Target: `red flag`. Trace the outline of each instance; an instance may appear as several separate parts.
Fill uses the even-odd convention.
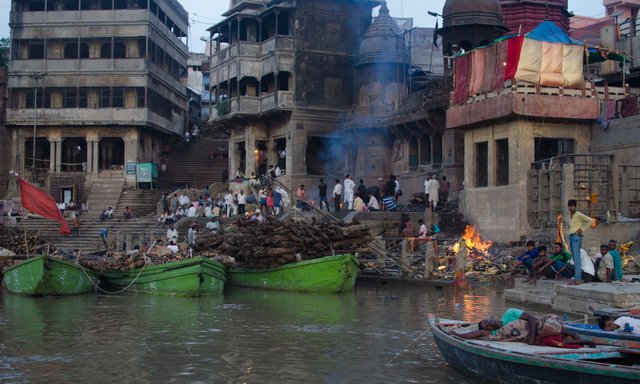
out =
[[[67,222],[63,217],[59,210],[55,201],[49,194],[32,185],[22,178],[19,177],[22,206],[29,211],[42,215],[44,217],[58,221],[61,223],[60,233],[67,235],[71,233],[70,229]]]

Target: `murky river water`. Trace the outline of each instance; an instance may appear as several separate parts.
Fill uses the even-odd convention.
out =
[[[442,358],[429,331],[389,365],[385,364],[427,330],[426,316],[429,311],[453,318],[475,320],[488,314],[500,315],[505,306],[502,295],[489,288],[469,291],[428,287],[383,287],[365,284],[358,286],[354,293],[339,295],[322,295],[269,292],[247,289],[230,289],[219,297],[193,298],[176,298],[141,295],[87,295],[57,298],[33,298],[4,294],[0,299],[0,382],[40,382],[57,383],[80,382],[125,382],[148,383],[167,382],[264,383],[470,383],[476,382],[452,370]]]

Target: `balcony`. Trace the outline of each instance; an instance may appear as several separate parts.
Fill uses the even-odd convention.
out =
[[[237,115],[260,115],[273,112],[292,110],[294,103],[293,91],[277,91],[279,92],[264,95],[259,97],[245,96],[238,97],[228,100],[228,109],[218,107],[218,104],[213,104],[212,112],[210,118],[211,121],[225,119]]]
[[[180,122],[170,121],[154,113],[149,112],[146,108],[125,109],[121,108],[99,108],[93,109],[81,108],[63,108],[61,109],[38,109],[37,120],[39,124],[50,126],[76,126],[81,127],[101,125],[120,125],[124,126],[153,124],[166,130],[180,134],[182,130],[182,126]],[[34,121],[34,113],[33,109],[7,109],[6,125],[23,126],[31,126]]]
[[[82,75],[82,71],[91,72],[104,72],[111,71],[136,72],[144,72],[147,70],[146,63],[146,59],[71,59],[47,59],[46,62],[43,60],[14,60],[10,62],[10,69],[11,73],[33,73],[37,72],[58,73],[71,72],[77,75]]]
[[[447,128],[458,128],[484,121],[514,116],[584,120],[597,120],[600,109],[600,101],[619,100],[623,99],[628,95],[629,89],[621,87],[597,87],[589,81],[584,89],[566,89],[562,87],[546,87],[520,81],[515,81],[508,80],[502,89],[486,92],[469,97],[463,105],[451,105],[447,113]]]
[[[236,59],[238,57],[245,57],[260,58],[275,52],[284,51],[294,52],[294,44],[291,36],[280,36],[278,35],[262,42],[251,42],[243,41],[237,42],[213,54],[211,61],[211,67],[214,68],[230,60]]]

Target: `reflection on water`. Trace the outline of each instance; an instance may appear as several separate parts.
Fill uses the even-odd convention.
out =
[[[351,294],[322,295],[270,292],[247,289],[231,289],[220,296],[196,298],[179,298],[132,295],[109,296],[95,295],[55,298],[37,298],[3,295],[0,301],[0,382],[46,381],[53,383],[88,381],[99,382],[125,382],[308,383],[398,383],[469,383],[474,381],[451,370],[441,357],[429,332],[390,365],[385,364],[426,330],[426,314],[433,311],[445,317],[475,320],[490,314],[500,314],[505,306],[501,295],[489,290],[466,291],[462,290],[410,287],[377,287],[364,285]]]

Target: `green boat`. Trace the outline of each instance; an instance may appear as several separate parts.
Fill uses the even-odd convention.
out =
[[[325,293],[337,293],[350,291],[354,289],[358,267],[358,259],[349,253],[293,263],[266,270],[238,269],[229,270],[227,274],[229,284],[237,286],[257,288],[272,290],[280,290]]]
[[[92,291],[98,280],[97,274],[77,264],[48,256],[35,256],[6,269],[3,274],[2,286],[12,293],[36,296],[59,295],[68,295],[84,293]]]
[[[106,290],[110,292],[130,290],[136,292],[175,296],[198,296],[222,293],[226,279],[224,266],[220,262],[205,258],[200,257],[190,259],[122,271],[118,270],[109,270],[102,273],[101,280],[108,286]]]

